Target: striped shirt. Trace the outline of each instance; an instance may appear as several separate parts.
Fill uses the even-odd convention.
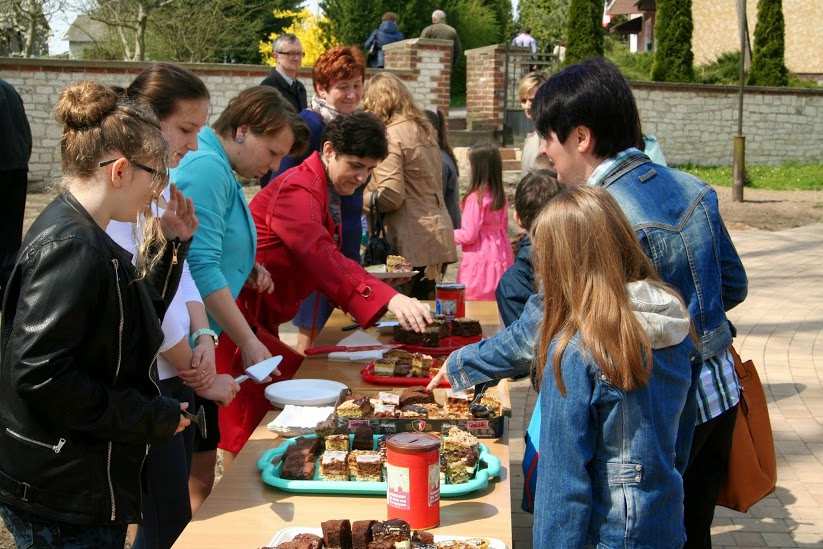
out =
[[[734,368],[733,356],[727,350],[705,361],[701,369],[697,390],[698,416],[697,424],[702,424],[718,416],[738,404],[740,397],[740,387]],[[606,159],[596,167],[586,182],[587,186],[597,187],[602,185],[604,180],[629,158],[643,153],[635,148],[629,148],[610,158]]]

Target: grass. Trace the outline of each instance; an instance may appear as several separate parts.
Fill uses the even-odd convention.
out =
[[[747,167],[747,175],[746,186],[750,188],[774,190],[823,190],[823,164],[804,164],[789,163],[781,165],[752,165]],[[732,186],[732,171],[731,166],[707,166],[684,165],[677,168],[696,176],[714,186]]]

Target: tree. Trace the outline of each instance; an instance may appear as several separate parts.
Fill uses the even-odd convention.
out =
[[[755,29],[754,51],[749,79],[749,83],[754,85],[775,86],[788,86],[789,77],[788,70],[784,63],[785,33],[784,17],[782,11],[782,0],[759,0],[758,4],[757,21]]]
[[[152,13],[171,4],[175,0],[98,0],[86,5],[85,13],[92,19],[101,22],[108,26],[113,34],[119,38],[123,49],[124,59],[141,61],[145,59],[146,53],[146,30]]]
[[[0,49],[6,55],[21,55],[25,57],[30,57],[36,55],[46,55],[48,51],[48,37],[50,30],[48,18],[63,8],[63,0],[0,0]]]
[[[603,0],[572,0],[569,6],[567,39],[566,64],[573,64],[591,57],[603,56],[604,51],[604,34],[601,22],[603,13]]]
[[[303,66],[313,66],[318,57],[325,51],[328,40],[323,34],[321,26],[323,16],[318,17],[306,8],[300,11],[274,11],[275,17],[287,17],[293,20],[292,24],[282,29],[282,33],[293,33],[300,41],[305,55],[302,62]],[[270,66],[275,66],[276,62],[273,53],[273,44],[280,33],[271,33],[268,40],[260,42],[259,49],[263,63]]]
[[[552,51],[554,46],[561,42],[565,42],[569,7],[569,0],[520,0],[518,7],[518,28],[531,28],[531,33],[538,42],[538,48],[543,51]]]
[[[497,20],[495,12],[487,6],[485,0],[448,0],[443,7],[447,14],[449,24],[455,28],[460,38],[463,51],[497,43],[501,34],[500,26]],[[453,68],[451,78],[451,90],[452,96],[465,96],[466,84],[466,56],[461,56],[456,62]]]
[[[499,30],[499,37],[498,41],[503,42],[509,41],[513,38],[514,26],[512,11],[512,4],[511,0],[486,0],[483,2],[494,14]]]
[[[656,81],[674,81],[689,82],[694,80],[693,57],[691,46],[693,29],[691,0],[657,0],[657,20],[655,32],[657,42],[652,72],[652,79]]]
[[[328,41],[325,45],[329,46],[334,42],[346,45],[361,45],[367,38],[370,32],[379,21],[384,11],[384,2],[371,0],[321,0],[319,5],[325,15],[324,19],[321,23],[321,27]]]

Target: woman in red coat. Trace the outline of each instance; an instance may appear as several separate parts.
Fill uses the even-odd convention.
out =
[[[340,196],[349,196],[367,180],[375,166],[385,158],[388,150],[385,127],[374,115],[362,112],[349,115],[340,115],[327,126],[320,152],[315,152],[299,165],[283,173],[258,193],[249,205],[257,230],[257,259],[270,273],[276,290],[271,294],[242,291],[238,301],[245,306],[247,316],[256,316],[260,325],[275,332],[278,325],[293,318],[302,300],[315,291],[319,291],[356,319],[361,326],[370,326],[388,310],[393,312],[402,326],[420,331],[432,320],[428,307],[417,300],[403,295],[366,272],[360,264],[344,256],[340,249],[340,205],[332,202],[331,188]],[[230,405],[220,409],[221,448],[237,453],[270,407],[263,394],[264,386],[246,386]]]

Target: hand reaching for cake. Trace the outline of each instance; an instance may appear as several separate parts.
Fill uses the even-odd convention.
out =
[[[405,329],[410,329],[421,333],[429,323],[434,322],[428,306],[414,298],[410,298],[401,294],[397,294],[388,302],[388,310],[394,314],[401,326]]]

